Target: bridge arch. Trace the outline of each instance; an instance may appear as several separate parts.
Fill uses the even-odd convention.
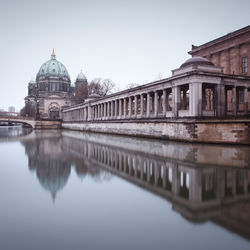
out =
[[[36,122],[34,118],[29,118],[23,117],[17,116],[19,117],[12,116],[14,117],[5,116],[7,117],[1,117],[0,115],[0,122],[8,122],[19,123],[26,124],[33,128],[34,130]]]

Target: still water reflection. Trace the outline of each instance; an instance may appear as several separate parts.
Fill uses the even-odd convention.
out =
[[[71,131],[27,131],[20,128],[0,128],[0,193],[1,197],[0,228],[0,249],[250,249],[250,147],[183,144],[179,143],[75,132]]]

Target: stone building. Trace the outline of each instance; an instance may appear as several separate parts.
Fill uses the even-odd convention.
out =
[[[31,106],[35,111],[37,118],[46,119],[50,119],[55,120],[61,118],[61,108],[73,105],[77,103],[76,96],[80,89],[85,89],[87,92],[87,81],[86,77],[82,72],[78,75],[76,79],[75,86],[72,87],[70,77],[66,68],[61,62],[56,59],[54,48],[51,55],[51,59],[42,64],[36,76],[36,81],[30,81],[28,85],[28,95],[25,100],[26,107]],[[78,94],[78,99],[80,98]]]
[[[192,50],[188,53],[193,56],[201,56],[206,58],[217,66],[222,67],[225,74],[240,75],[245,75],[250,76],[250,62],[249,64],[250,56],[250,25],[235,31],[199,46],[192,45]]]

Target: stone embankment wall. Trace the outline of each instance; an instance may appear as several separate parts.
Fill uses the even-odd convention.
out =
[[[242,144],[250,145],[250,119],[243,119],[241,120],[217,120],[189,121],[191,120],[183,121],[142,121],[138,121],[134,122],[130,121],[106,121],[97,122],[99,121],[85,122],[62,122],[62,128],[74,130],[104,133],[145,137],[193,142],[209,143]]]
[[[35,123],[35,129],[60,129],[61,127],[61,121],[49,121],[41,120],[37,120]]]

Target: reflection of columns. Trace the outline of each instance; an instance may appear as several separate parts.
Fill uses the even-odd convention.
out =
[[[159,175],[159,167],[156,161],[154,161],[154,184],[157,185],[158,185]]]
[[[127,103],[126,98],[122,99],[124,100],[124,118],[126,118],[126,115],[127,111],[126,113],[127,109]]]
[[[144,110],[144,97],[142,93],[140,96],[140,112],[141,118],[143,116]]]
[[[118,152],[118,165],[117,170],[118,168],[120,172],[122,168],[122,157],[120,152]]]
[[[136,156],[134,156],[133,160],[134,172],[134,176],[137,177],[137,173],[138,169],[137,170],[138,166],[138,162]]]
[[[157,116],[159,107],[159,100],[158,93],[156,90],[154,93],[154,112],[155,110],[154,115]]]
[[[150,115],[150,93],[147,93],[147,100],[146,113],[147,117],[151,116]]]
[[[244,114],[247,114],[248,112],[248,89],[246,86],[244,89]]]
[[[180,174],[178,170],[178,166],[177,164],[173,164],[172,171],[172,191],[176,196],[179,192],[180,186]]]
[[[232,170],[232,195],[235,195],[236,193],[236,171],[234,170]]]
[[[138,98],[136,95],[134,98],[134,112],[135,118],[137,115],[137,106]]]
[[[143,179],[144,173],[144,160],[140,158],[140,179]]]
[[[163,114],[165,117],[166,113],[166,104],[167,106],[166,102],[167,100],[166,96],[167,98],[166,93],[166,89],[164,89],[163,92],[163,105],[162,103],[163,107]]]
[[[146,162],[146,169],[147,181],[149,184],[150,180],[150,163],[148,159]]]
[[[129,175],[132,175],[132,156],[130,155],[128,155],[128,159],[129,171]]]
[[[115,163],[114,168],[117,169],[119,164],[119,160],[117,151],[115,151]]]
[[[162,178],[163,182],[163,188],[166,189],[167,185],[166,186],[167,182],[168,172],[168,168],[163,166],[162,165],[163,169],[163,174]]]
[[[232,107],[233,115],[236,116],[237,112],[237,106],[236,91],[236,87],[233,87],[232,90]]]

